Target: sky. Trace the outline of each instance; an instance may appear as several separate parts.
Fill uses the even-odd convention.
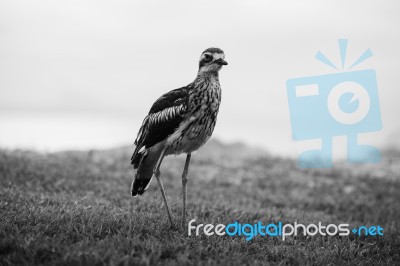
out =
[[[286,80],[299,77],[339,73],[349,69],[335,70],[315,59],[316,52],[321,51],[337,66],[341,63],[337,39],[348,39],[347,62],[354,62],[368,47],[374,55],[351,70],[374,69],[376,72],[383,129],[377,132],[365,133],[359,136],[360,141],[382,147],[400,147],[399,99],[400,25],[400,1],[394,1],[187,1],[12,1],[2,0],[0,4],[0,147],[55,151],[67,149],[100,149],[132,144],[143,119],[156,99],[167,91],[187,85],[196,77],[201,52],[210,47],[218,47],[224,50],[229,65],[220,70],[222,101],[214,136],[225,142],[243,142],[249,145],[263,148],[274,154],[292,157],[312,143],[318,145],[317,140],[309,142],[295,142],[292,137],[286,86]]]

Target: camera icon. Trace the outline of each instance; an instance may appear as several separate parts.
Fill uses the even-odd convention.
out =
[[[321,139],[321,149],[305,151],[299,157],[299,166],[307,168],[321,168],[332,167],[332,137],[347,135],[347,161],[353,163],[379,162],[381,158],[379,150],[372,146],[357,144],[357,134],[382,130],[382,125],[375,69],[364,70],[290,79],[286,82],[293,139],[297,141],[315,139]]]

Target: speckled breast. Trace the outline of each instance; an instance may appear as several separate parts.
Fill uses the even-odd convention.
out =
[[[188,112],[184,121],[176,132],[169,139],[170,145],[169,154],[189,153],[195,151],[205,144],[212,135],[216,122],[221,99],[221,89],[218,81],[218,77],[209,77],[196,84],[190,92],[189,97]]]

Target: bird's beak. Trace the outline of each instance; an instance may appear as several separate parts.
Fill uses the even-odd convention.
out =
[[[220,65],[228,65],[228,64],[224,59],[220,58],[218,59],[214,62]]]

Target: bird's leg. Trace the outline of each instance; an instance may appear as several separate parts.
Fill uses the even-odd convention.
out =
[[[182,220],[182,228],[185,228],[186,216],[186,187],[188,180],[187,176],[188,172],[189,165],[191,157],[191,153],[188,153],[187,155],[185,164],[184,169],[182,175],[182,193],[183,201]]]
[[[171,225],[172,228],[173,226],[173,222],[169,205],[167,199],[164,187],[160,178],[160,171],[159,169],[162,161],[165,155],[165,152],[167,148],[167,145],[163,150],[159,158],[155,168],[154,167],[153,173],[155,176],[159,185],[164,202],[165,206],[167,210],[168,217]]]

